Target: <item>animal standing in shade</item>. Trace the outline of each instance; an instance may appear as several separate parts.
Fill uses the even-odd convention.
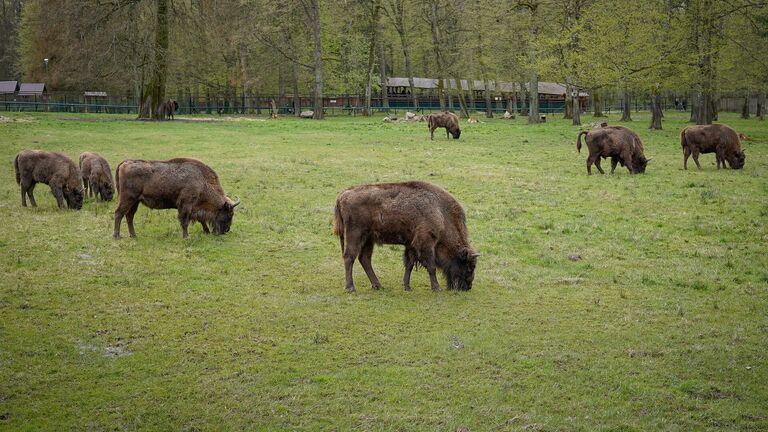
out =
[[[423,182],[411,182],[362,185],[350,188],[340,193],[336,199],[334,232],[339,236],[345,267],[345,289],[350,292],[355,292],[352,270],[355,259],[359,260],[374,289],[380,289],[381,285],[371,265],[374,244],[400,244],[405,246],[404,257],[405,272],[403,278],[404,290],[410,291],[410,276],[413,268],[420,264],[428,271],[432,290],[440,290],[436,275],[436,269],[441,269],[446,278],[448,289],[459,290],[468,290],[472,288],[476,259],[480,254],[474,251],[469,242],[465,214],[461,206],[448,192],[437,186]]]
[[[164,102],[163,102],[158,106],[157,110],[160,120],[165,120],[169,119],[173,121],[175,113],[178,109],[179,106],[176,100],[169,100]]]
[[[114,194],[114,183],[110,167],[107,161],[98,154],[90,152],[85,152],[80,155],[79,164],[82,179],[86,195],[95,197],[105,201],[112,201]]]
[[[727,161],[732,169],[740,169],[744,167],[746,157],[740,145],[739,135],[729,126],[722,124],[712,124],[708,125],[702,125],[688,126],[681,131],[680,139],[684,157],[684,169],[687,169],[687,160],[691,155],[698,169],[702,170],[699,160],[699,153],[715,153],[718,170],[722,165],[725,169]]]
[[[591,176],[591,165],[595,165],[601,174],[605,174],[600,164],[601,158],[611,158],[611,174],[618,164],[625,165],[631,174],[645,173],[647,164],[652,158],[645,159],[642,143],[638,135],[633,131],[622,126],[606,126],[598,129],[578,133],[576,149],[580,152],[582,135],[586,135],[586,144],[589,150],[589,155],[587,159],[587,172]]]
[[[22,206],[27,207],[25,195],[29,197],[32,208],[37,206],[33,193],[36,183],[43,183],[49,185],[59,208],[64,208],[65,200],[68,208],[77,210],[82,209],[84,193],[80,178],[80,172],[74,162],[68,157],[62,153],[37,150],[23,150],[16,157],[14,163],[17,184],[21,185],[21,196]]]
[[[230,230],[235,207],[240,203],[239,199],[234,201],[227,197],[220,184],[217,174],[209,167],[200,161],[188,158],[177,158],[164,161],[126,160],[118,165],[115,177],[119,194],[118,205],[115,211],[114,238],[120,238],[120,228],[122,217],[126,218],[130,236],[135,238],[133,219],[140,202],[151,209],[177,209],[184,239],[188,238],[188,227],[191,222],[200,222],[205,233],[209,233],[208,223],[212,225],[214,234],[224,234]]]

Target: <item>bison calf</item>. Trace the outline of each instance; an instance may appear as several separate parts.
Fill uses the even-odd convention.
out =
[[[405,272],[403,278],[404,289],[410,291],[410,276],[414,267],[420,264],[426,268],[429,275],[432,289],[436,291],[440,289],[436,276],[436,268],[442,269],[449,289],[471,290],[478,253],[471,249],[462,206],[448,192],[430,183],[413,182],[364,185],[350,188],[340,193],[336,200],[334,232],[339,236],[345,267],[345,286],[347,291],[354,292],[355,288],[352,275],[352,269],[355,259],[359,260],[374,289],[379,289],[381,285],[371,265],[374,244],[400,244],[405,246],[404,257]]]
[[[434,140],[434,130],[441,127],[446,129],[446,135],[448,138],[451,134],[454,139],[459,139],[461,132],[458,118],[455,114],[448,112],[439,112],[427,116],[428,125],[431,135],[431,139]]]
[[[120,238],[120,227],[123,216],[126,217],[130,237],[136,236],[133,224],[133,218],[140,202],[151,209],[177,209],[184,239],[188,238],[188,226],[190,222],[200,222],[205,233],[209,233],[208,223],[212,224],[214,234],[223,234],[229,231],[232,222],[234,210],[240,201],[233,201],[225,195],[216,173],[209,167],[198,160],[185,158],[177,158],[165,161],[126,160],[120,163],[116,170],[116,181],[119,194],[118,205],[115,212],[114,238]]]
[[[17,184],[21,185],[21,196],[22,206],[27,207],[25,194],[29,196],[30,202],[33,207],[37,206],[33,193],[36,183],[43,183],[49,185],[59,208],[64,208],[64,200],[68,208],[78,210],[82,208],[84,194],[80,179],[80,173],[73,161],[62,153],[33,150],[24,150],[16,156],[14,164]]]
[[[627,167],[631,174],[644,173],[650,158],[646,159],[642,143],[638,135],[629,129],[622,126],[605,126],[598,129],[579,132],[577,139],[577,152],[581,150],[581,135],[586,135],[586,143],[589,150],[589,155],[587,161],[587,171],[591,176],[591,165],[595,165],[601,174],[605,174],[600,164],[601,158],[611,158],[611,173],[613,173],[617,164]]]
[[[108,162],[98,154],[90,152],[85,152],[80,155],[79,162],[80,171],[86,194],[107,201],[112,201],[114,194],[114,182]]]
[[[732,169],[739,169],[743,168],[745,161],[745,155],[740,146],[739,136],[733,129],[726,125],[720,124],[712,124],[708,125],[703,125],[689,126],[683,129],[680,136],[680,139],[684,157],[684,169],[687,169],[687,161],[690,155],[700,170],[699,153],[715,153],[716,157],[717,168],[720,169],[721,165],[725,168],[727,160]]]

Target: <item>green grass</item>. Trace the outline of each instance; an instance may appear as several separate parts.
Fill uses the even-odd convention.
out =
[[[768,430],[768,125],[723,114],[723,120],[749,136],[745,170],[715,170],[713,155],[702,155],[703,171],[684,171],[678,135],[686,120],[676,113],[667,113],[663,131],[649,131],[647,114],[627,125],[639,133],[652,160],[645,175],[630,176],[623,167],[613,175],[585,175],[586,152],[575,153],[577,128],[558,118],[533,127],[520,120],[464,125],[460,141],[448,140],[439,132],[431,143],[425,124],[382,124],[381,115],[371,119],[339,117],[320,122],[294,120],[145,123],[105,116],[4,114],[33,121],[0,123],[0,221],[0,430],[457,430],[714,430]],[[242,199],[231,232],[223,236],[204,235],[199,225],[190,227],[190,239],[184,242],[175,212],[140,209],[136,217],[137,239],[111,239],[114,204],[87,201],[82,211],[59,211],[45,184],[37,186],[38,209],[22,208],[11,164],[15,154],[25,147],[63,151],[76,160],[81,151],[98,151],[113,165],[126,158],[161,159],[179,156],[199,157],[219,173],[225,191]],[[354,266],[358,294],[346,294],[338,240],[331,231],[335,195],[355,183],[427,180],[447,188],[464,206],[474,247],[481,251],[473,291],[432,293],[424,270],[413,273],[411,294],[402,290],[401,247],[377,247],[372,262],[385,288],[374,292],[359,265]]]

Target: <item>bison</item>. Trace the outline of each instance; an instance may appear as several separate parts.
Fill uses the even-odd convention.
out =
[[[114,238],[120,238],[120,228],[122,217],[126,217],[130,237],[136,236],[133,224],[133,218],[140,202],[151,209],[177,209],[184,239],[188,238],[188,226],[190,222],[200,222],[205,233],[209,233],[208,222],[212,225],[214,234],[224,234],[230,230],[235,207],[240,203],[239,199],[235,201],[226,196],[220,184],[217,174],[209,167],[200,161],[188,158],[176,158],[164,161],[124,160],[117,167],[115,177],[119,194],[118,205],[115,212]]]
[[[108,162],[98,154],[90,152],[85,152],[80,155],[79,164],[81,175],[86,195],[100,198],[105,201],[112,201],[114,194],[114,182]]]
[[[157,111],[160,120],[164,120],[169,119],[173,120],[175,112],[178,110],[178,105],[177,101],[171,99],[167,101],[163,102],[158,106]]]
[[[605,126],[598,129],[578,133],[576,149],[580,152],[582,135],[586,135],[586,143],[589,150],[589,155],[587,161],[587,172],[591,176],[591,165],[595,164],[600,173],[605,174],[600,164],[600,158],[611,158],[611,173],[613,173],[617,164],[627,167],[631,174],[644,173],[647,165],[651,158],[645,159],[642,143],[638,135],[631,130],[622,126]]]
[[[687,163],[688,157],[692,155],[694,161],[700,170],[699,153],[715,153],[716,157],[717,167],[719,170],[721,166],[726,167],[726,160],[730,165],[732,169],[739,169],[743,168],[745,161],[745,155],[740,146],[739,136],[733,129],[726,125],[721,124],[704,125],[688,126],[681,131],[680,139],[684,157],[684,169],[687,169]]]
[[[454,139],[459,139],[461,132],[458,118],[454,113],[444,111],[444,112],[435,113],[428,116],[427,117],[428,126],[431,134],[431,139],[434,140],[434,130],[441,127],[446,129],[446,135],[448,138],[451,134]]]
[[[374,244],[400,244],[405,246],[403,287],[410,292],[410,276],[414,267],[421,265],[428,270],[432,290],[440,291],[435,271],[441,268],[449,289],[471,290],[477,258],[480,254],[474,251],[469,242],[464,211],[461,206],[448,192],[437,186],[423,182],[412,182],[363,185],[349,188],[339,194],[336,201],[334,233],[339,236],[345,267],[345,287],[348,292],[355,292],[352,270],[355,259],[359,260],[374,289],[380,289],[381,285],[371,265]]]
[[[16,156],[14,164],[17,184],[21,185],[21,196],[22,206],[27,207],[25,195],[29,196],[32,207],[37,206],[33,193],[36,183],[44,183],[50,186],[59,208],[64,208],[64,200],[68,208],[78,210],[82,208],[84,195],[83,189],[80,179],[80,173],[73,161],[63,153],[34,150],[23,150]]]

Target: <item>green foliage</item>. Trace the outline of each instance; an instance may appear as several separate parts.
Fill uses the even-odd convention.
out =
[[[750,136],[745,170],[715,170],[713,155],[702,155],[704,170],[683,171],[678,134],[688,116],[667,112],[664,131],[637,130],[652,161],[645,175],[585,175],[585,153],[575,153],[576,128],[557,118],[531,127],[523,119],[462,125],[462,138],[456,142],[438,134],[432,142],[423,123],[382,123],[379,118],[330,117],[325,123],[289,119],[204,122],[135,122],[124,117],[3,114],[22,121],[0,123],[0,157],[9,169],[15,153],[24,148],[59,150],[75,158],[84,150],[100,152],[114,166],[124,158],[198,157],[216,169],[227,192],[242,199],[230,234],[205,236],[196,224],[184,242],[174,211],[140,209],[136,217],[137,239],[111,239],[114,203],[87,201],[82,211],[59,211],[44,185],[37,186],[38,209],[22,208],[12,169],[0,170],[0,269],[0,430],[459,430],[767,430],[768,370],[763,366],[768,335],[767,210],[765,205],[768,131],[757,123],[721,113],[721,119]],[[414,273],[411,294],[401,290],[402,247],[376,247],[373,264],[385,288],[373,292],[359,266],[355,267],[358,294],[346,295],[338,240],[330,233],[336,193],[356,183],[425,179],[445,187],[464,205],[473,245],[481,252],[473,291],[432,293],[424,270]]]

